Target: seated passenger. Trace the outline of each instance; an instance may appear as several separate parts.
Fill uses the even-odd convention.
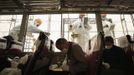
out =
[[[105,46],[105,47],[103,51],[102,60],[103,61],[102,64],[103,65],[105,69],[103,71],[105,70],[105,72],[104,74],[101,75],[105,75],[105,74],[105,73],[110,72],[107,74],[106,75],[109,75],[109,74],[112,75],[114,74],[119,75],[124,75],[128,67],[126,66],[128,66],[127,59],[126,54],[125,56],[125,51],[123,51],[123,49],[115,45],[114,46],[114,41],[112,37],[110,36],[108,36],[104,38]]]
[[[70,75],[85,75],[85,74],[87,71],[87,63],[85,58],[85,54],[82,49],[78,44],[72,42],[68,42],[67,40],[63,38],[59,38],[56,42],[56,47],[61,50],[61,51],[66,53],[66,57],[65,58],[67,62],[66,63],[67,65],[68,63],[68,70],[70,73]],[[64,71],[64,69],[67,70],[67,67],[64,67],[64,65],[62,66]],[[64,64],[65,62],[62,63]]]

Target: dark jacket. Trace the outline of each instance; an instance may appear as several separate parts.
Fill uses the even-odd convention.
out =
[[[102,58],[105,63],[109,63],[110,64],[110,68],[113,69],[126,70],[127,68],[127,58],[124,50],[121,48],[114,45],[111,49],[104,49],[103,52]]]
[[[70,42],[70,46],[67,54],[68,58],[69,69],[70,71],[73,75],[77,75],[81,72],[85,72],[87,69],[87,64],[85,56],[85,54],[80,46],[77,44]],[[83,73],[83,75],[84,75],[84,74]]]

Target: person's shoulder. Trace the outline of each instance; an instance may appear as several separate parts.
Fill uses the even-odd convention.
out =
[[[120,49],[124,49],[118,46],[114,45],[114,47]]]
[[[72,47],[70,47],[74,50],[82,49],[79,44],[78,44],[74,42],[70,42]]]
[[[72,43],[72,47],[76,47],[80,46],[80,45],[74,42],[70,42]]]
[[[115,46],[117,52],[117,49],[119,51],[123,51],[123,48],[119,47],[120,46]]]

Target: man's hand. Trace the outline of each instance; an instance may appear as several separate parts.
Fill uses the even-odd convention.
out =
[[[108,69],[110,68],[110,64],[108,63],[102,62],[102,66],[103,64],[105,68]]]

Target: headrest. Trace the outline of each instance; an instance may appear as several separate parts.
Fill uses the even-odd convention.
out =
[[[15,40],[13,40],[11,44],[11,48],[9,49],[18,49],[18,50],[22,51],[23,45],[23,43]]]
[[[10,49],[7,54],[10,56],[8,57],[12,57],[19,56],[19,58],[22,54],[22,51],[21,51],[17,49]]]
[[[6,49],[7,44],[7,40],[4,38],[0,38],[0,49]]]

